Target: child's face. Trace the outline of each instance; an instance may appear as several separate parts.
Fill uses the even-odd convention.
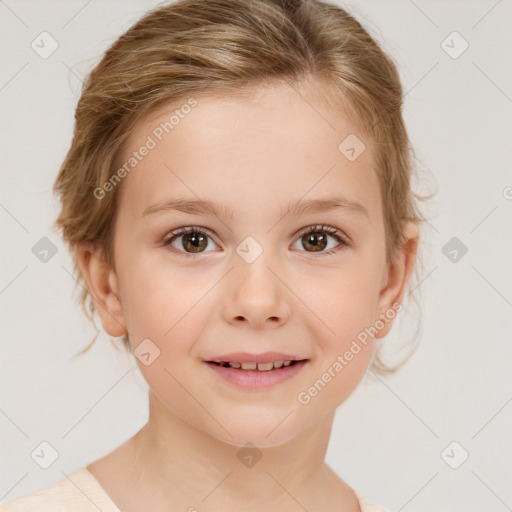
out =
[[[411,265],[405,257],[397,267],[387,266],[381,195],[372,152],[372,143],[342,116],[322,104],[311,90],[301,89],[301,95],[284,85],[260,91],[254,101],[195,97],[198,102],[160,142],[153,132],[179,105],[170,106],[168,111],[136,126],[123,157],[123,162],[152,138],[156,144],[122,182],[118,206],[114,250],[116,269],[110,271],[104,308],[97,308],[107,332],[117,337],[125,332],[118,325],[126,326],[133,349],[142,343],[150,361],[159,349],[159,356],[149,365],[137,362],[150,387],[170,411],[196,427],[228,443],[242,445],[249,441],[260,447],[278,445],[298,435],[330,413],[352,393],[370,363],[373,346],[371,337],[361,333],[379,320],[379,314],[387,315],[378,336],[386,335],[396,313],[391,306],[401,298]],[[235,351],[259,354],[269,351],[291,354],[308,361],[288,379],[263,389],[242,388],[224,379],[206,362]],[[143,215],[149,207],[178,198],[191,201],[208,200],[225,206],[225,216],[169,210]],[[333,198],[360,205],[303,213],[286,212],[291,201]],[[353,132],[366,144],[366,150],[352,162],[337,147]],[[351,241],[347,246],[320,227],[309,238],[300,231],[316,224],[334,227]],[[167,246],[162,244],[171,231],[190,226],[202,227],[209,234],[179,235]]]

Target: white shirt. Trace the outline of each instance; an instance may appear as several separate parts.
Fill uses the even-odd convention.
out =
[[[99,512],[121,512],[87,468],[83,467],[47,487],[19,497],[0,505],[0,512]],[[372,504],[354,489],[355,494],[359,500],[361,512],[390,512],[386,509]]]

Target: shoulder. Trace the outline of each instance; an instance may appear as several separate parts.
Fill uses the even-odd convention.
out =
[[[49,486],[19,497],[0,505],[0,512],[30,512],[34,511],[41,512],[97,512],[98,509],[111,512],[112,508],[102,507],[104,498],[91,480],[91,477],[86,468],[81,468],[57,481],[53,484]]]
[[[389,510],[383,507],[374,504],[369,501],[359,492],[355,488],[353,490],[357,497],[359,501],[361,512],[390,512]]]

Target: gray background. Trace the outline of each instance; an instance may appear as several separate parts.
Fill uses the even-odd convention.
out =
[[[340,3],[361,21],[398,63],[405,89],[405,119],[423,170],[417,191],[439,190],[427,212],[430,219],[423,232],[423,274],[415,292],[421,292],[422,331],[420,348],[398,374],[385,380],[368,374],[358,388],[338,410],[326,461],[351,485],[373,501],[396,511],[501,511],[512,508],[512,445],[511,326],[512,290],[510,221],[512,205],[512,59],[512,1],[356,0]],[[0,503],[50,484],[107,453],[133,435],[147,420],[147,386],[132,359],[114,349],[104,333],[87,355],[71,359],[95,334],[73,299],[72,260],[51,226],[58,210],[50,189],[71,140],[74,110],[83,78],[111,42],[157,2],[151,1],[6,1],[0,1],[0,37],[1,167],[0,214],[2,232],[0,294],[2,321],[0,421],[1,434]],[[402,319],[386,341],[397,356],[414,331],[414,323]],[[30,456],[43,440],[51,444],[60,456],[47,470],[40,467]],[[43,60],[30,46],[42,31],[48,31],[60,46],[51,56]],[[447,54],[441,43],[455,30],[470,44],[457,59]],[[58,250],[45,264],[31,250],[42,237],[48,237]],[[466,246],[469,252],[453,261],[441,251],[453,236]],[[461,39],[447,39],[453,53],[461,49]],[[457,464],[465,449],[470,457],[457,469],[448,466]]]

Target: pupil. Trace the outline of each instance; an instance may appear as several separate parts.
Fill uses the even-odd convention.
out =
[[[314,251],[313,252],[324,249],[326,245],[325,244],[325,236],[326,235],[313,233],[308,235],[308,239],[307,243],[311,245],[314,249]],[[324,243],[319,245],[318,242],[319,240]]]
[[[196,250],[193,249],[204,249],[205,247],[201,247],[201,242],[204,242],[205,238],[202,234],[194,233],[190,234],[188,234],[184,236],[183,241],[184,245],[186,242],[187,244],[186,239],[190,245],[191,244],[193,251],[191,252],[200,252]],[[187,249],[186,245],[184,248]]]

